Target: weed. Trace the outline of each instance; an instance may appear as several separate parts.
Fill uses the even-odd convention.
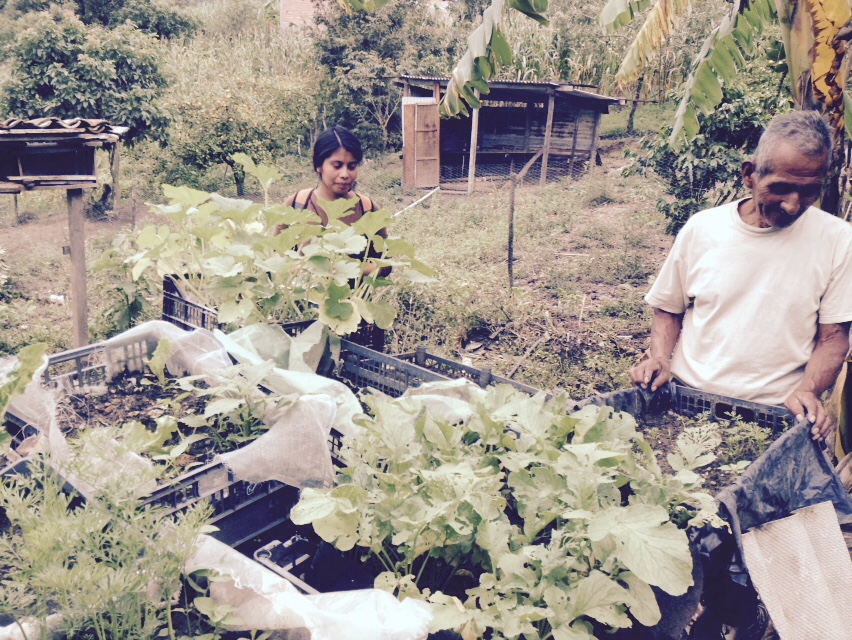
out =
[[[730,419],[721,422],[723,434],[724,445],[720,453],[721,460],[725,463],[733,463],[747,459],[754,460],[764,452],[771,436],[771,429],[760,427],[757,423],[744,421],[739,415],[728,414]]]

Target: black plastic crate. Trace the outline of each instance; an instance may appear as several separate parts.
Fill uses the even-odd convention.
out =
[[[221,529],[213,535],[227,544],[236,545],[288,518],[290,509],[298,499],[298,490],[277,481],[270,481],[254,484],[237,480],[224,464],[212,462],[186,472],[156,489],[142,500],[144,505],[156,505],[165,509],[166,515],[183,510],[200,501],[207,501],[214,511],[210,521]],[[44,378],[46,384],[74,392],[106,381],[106,359],[116,352],[106,350],[103,342],[49,356]],[[15,442],[39,433],[37,428],[28,424],[11,409],[6,414],[6,425]],[[152,347],[141,342],[123,346],[123,357],[134,359],[141,365]],[[341,444],[341,435],[333,429],[328,441],[333,463],[340,468],[343,464],[337,457]],[[15,469],[8,468],[0,473],[26,472],[25,459],[15,463]]]
[[[25,441],[38,438],[41,434],[34,426],[28,424],[7,411],[5,418],[5,428],[12,441],[4,457],[0,457],[0,476],[3,476],[22,473],[26,473],[29,456],[29,445],[26,451],[22,451]]]
[[[218,322],[218,314],[216,310],[193,302],[187,299],[177,283],[170,276],[163,279],[163,304],[162,319],[186,330],[190,330],[200,328],[209,330],[218,329],[225,329],[226,325]],[[347,339],[351,342],[379,351],[384,351],[385,331],[373,325],[363,324],[357,331],[349,335]],[[313,320],[307,320],[280,324],[287,334],[295,336],[312,324]]]
[[[762,404],[704,392],[671,381],[652,394],[639,388],[624,389],[590,397],[578,402],[574,408],[580,408],[589,404],[612,407],[619,411],[625,411],[639,418],[647,413],[658,413],[668,410],[689,417],[707,412],[713,420],[729,420],[732,414],[778,433],[795,424],[795,418],[789,410],[784,407]]]
[[[211,330],[222,327],[217,318],[217,311],[190,301],[184,295],[175,281],[169,277],[165,277],[163,281],[163,304],[162,319],[186,330],[201,328]]]
[[[476,383],[483,388],[494,384],[508,384],[525,393],[536,394],[539,390],[515,381],[492,374],[490,368],[478,369],[428,353],[423,347],[414,353],[391,356],[379,353],[344,340],[341,351],[342,367],[340,376],[357,388],[373,388],[393,397],[398,397],[408,389],[427,382],[442,381],[464,378]]]
[[[256,561],[290,582],[301,592],[308,595],[331,592],[355,590],[373,588],[374,579],[354,557],[353,553],[344,554],[321,540],[307,527],[297,527],[291,523],[279,527],[274,533],[281,538],[276,538],[256,549],[252,555]]]

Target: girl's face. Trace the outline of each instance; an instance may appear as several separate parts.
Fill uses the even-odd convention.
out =
[[[358,162],[352,154],[341,146],[323,162],[322,166],[316,169],[320,177],[321,184],[330,192],[334,194],[335,198],[346,197],[352,189],[357,178],[358,168]]]

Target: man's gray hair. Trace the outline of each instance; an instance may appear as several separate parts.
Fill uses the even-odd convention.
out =
[[[829,169],[832,147],[832,134],[823,117],[817,111],[796,111],[774,117],[761,136],[754,156],[755,172],[759,177],[771,171],[773,153],[778,143],[785,142],[796,148],[803,155],[809,158],[825,157],[825,171]]]

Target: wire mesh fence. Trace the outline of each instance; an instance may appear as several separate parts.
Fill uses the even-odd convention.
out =
[[[512,176],[518,176],[535,155],[534,154],[516,154],[484,155],[476,160],[474,171],[474,190],[486,187],[498,187],[508,182]],[[566,178],[578,178],[589,169],[589,159],[587,153],[585,157],[581,156],[552,155],[548,158],[545,183],[554,183]],[[466,156],[455,159],[451,159],[442,163],[441,170],[441,188],[448,190],[467,190],[470,179],[470,166]],[[528,169],[521,182],[531,185],[540,184],[543,166],[543,159],[539,156]]]

